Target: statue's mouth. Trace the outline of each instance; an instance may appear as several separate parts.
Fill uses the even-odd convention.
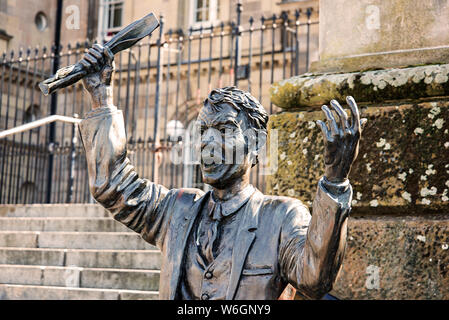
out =
[[[202,166],[203,171],[208,172],[212,172],[217,171],[215,170],[223,164],[221,163],[207,163],[209,164],[203,163]]]

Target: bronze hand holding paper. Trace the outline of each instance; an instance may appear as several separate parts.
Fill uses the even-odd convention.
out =
[[[114,71],[115,69],[114,56],[108,47],[104,47],[99,44],[95,44],[88,51],[80,62],[90,74],[83,79],[83,84],[86,90],[90,93],[92,100],[92,108],[94,109],[106,106],[115,108],[113,105],[113,84],[112,80]]]

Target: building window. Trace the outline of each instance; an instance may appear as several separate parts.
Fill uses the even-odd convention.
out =
[[[108,5],[108,11],[107,30],[111,32],[118,31],[117,28],[121,28],[122,24],[123,2],[119,1],[111,1]]]
[[[219,0],[191,0],[191,27],[196,28],[202,26],[208,27],[212,23],[216,24],[219,17]]]
[[[98,26],[99,35],[98,33],[99,40],[103,40],[107,41],[122,28],[123,22],[124,1],[114,0],[102,0],[101,3],[99,13],[99,28]]]
[[[38,30],[43,31],[47,28],[48,24],[46,15],[42,12],[38,12],[35,17],[35,24]]]

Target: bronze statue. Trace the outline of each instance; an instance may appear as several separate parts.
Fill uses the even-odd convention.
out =
[[[209,94],[198,117],[201,128],[201,166],[204,182],[212,186],[212,191],[207,192],[197,189],[169,189],[139,177],[127,158],[126,139],[122,112],[114,106],[112,94],[113,54],[107,47],[93,45],[81,62],[90,73],[82,82],[92,97],[92,109],[80,125],[81,134],[86,153],[91,193],[96,200],[112,213],[114,218],[141,235],[144,240],[160,248],[162,259],[159,290],[161,299],[277,299],[289,282],[308,298],[319,299],[331,289],[342,262],[346,242],[348,214],[351,208],[352,189],[347,176],[357,155],[362,126],[357,105],[351,96],[346,99],[351,111],[351,120],[337,101],[330,101],[334,113],[326,106],[322,107],[328,123],[317,121],[325,139],[325,174],[319,181],[311,217],[307,207],[298,200],[286,197],[264,195],[249,183],[250,168],[256,162],[260,146],[242,133],[248,129],[254,129],[258,138],[267,136],[268,115],[260,103],[248,93],[233,87],[215,89]],[[230,161],[228,152],[218,163],[209,160],[223,157],[213,152],[230,147],[244,151],[240,162]]]

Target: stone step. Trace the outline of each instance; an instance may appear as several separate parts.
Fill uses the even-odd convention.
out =
[[[134,290],[153,291],[158,290],[159,276],[160,272],[157,270],[143,270],[121,269],[68,267],[13,265],[0,265],[0,283],[5,284],[35,285],[48,286],[91,288],[120,289]]]
[[[110,215],[104,208],[97,204],[31,204],[29,205],[0,205],[0,217],[110,217]]]
[[[4,284],[0,284],[0,300],[153,300],[158,299],[158,291],[152,291],[124,290],[110,289],[78,288],[70,288],[50,286],[18,285]]]
[[[0,217],[0,231],[71,231],[94,232],[134,232],[122,224],[109,217],[108,218],[102,217],[81,218],[77,217]]]
[[[0,264],[38,265],[39,266],[75,266],[89,268],[111,268],[134,269],[160,269],[161,263],[161,255],[159,250],[106,250],[84,249],[59,249],[37,248],[12,248],[0,247]]]
[[[0,231],[0,247],[14,247],[37,248],[56,248],[79,249],[131,249],[135,250],[156,249],[156,247],[152,246],[143,240],[138,233],[120,232],[49,232],[27,231]]]

